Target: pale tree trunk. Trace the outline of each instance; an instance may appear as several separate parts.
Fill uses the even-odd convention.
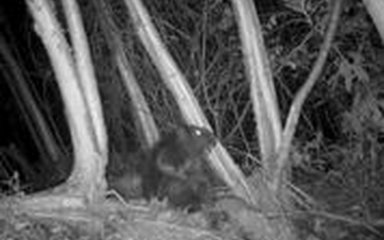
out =
[[[376,0],[364,0],[363,2],[365,5],[367,9],[367,10],[371,16],[373,21],[375,24],[378,31],[380,35],[382,40],[384,40],[384,1]]]
[[[253,1],[246,0],[244,1],[232,1],[238,21],[243,49],[244,60],[246,68],[246,73],[251,85],[251,98],[253,103],[257,126],[257,135],[259,138],[263,169],[262,176],[256,176],[257,187],[254,188],[254,196],[259,196],[258,207],[264,212],[276,211],[283,216],[285,211],[293,210],[293,205],[290,197],[293,186],[289,184],[289,152],[302,107],[304,103],[320,74],[323,67],[331,45],[336,29],[342,3],[342,0],[336,0],[333,8],[327,33],[322,47],[317,60],[309,77],[297,94],[293,102],[283,131],[281,125],[277,99],[263,39],[262,30]],[[264,229],[272,229],[265,237],[272,239],[296,239],[288,220],[283,217],[265,221]]]
[[[83,207],[87,204],[101,200],[104,196],[106,185],[104,176],[107,159],[107,141],[104,123],[102,116],[101,106],[93,69],[90,58],[89,49],[78,9],[75,0],[63,1],[63,6],[72,44],[70,45],[64,35],[64,31],[55,17],[55,11],[49,1],[43,0],[26,1],[35,22],[35,30],[40,37],[46,49],[54,70],[65,108],[65,114],[69,126],[74,153],[74,161],[72,173],[65,183],[50,191],[34,194],[25,199],[22,205],[26,208],[42,211],[46,209],[54,209],[64,207]]]

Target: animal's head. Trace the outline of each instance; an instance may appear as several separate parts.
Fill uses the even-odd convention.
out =
[[[192,125],[184,125],[182,126],[176,130],[176,135],[178,139],[178,141],[188,148],[190,153],[199,155],[201,154],[206,150],[210,150],[217,143],[217,139],[213,133],[208,130],[208,129]]]

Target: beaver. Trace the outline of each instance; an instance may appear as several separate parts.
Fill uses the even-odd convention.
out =
[[[140,185],[140,192],[143,197],[148,200],[155,198],[160,200],[167,199],[169,204],[174,207],[189,208],[196,208],[202,203],[211,178],[212,174],[206,161],[204,154],[214,147],[217,141],[215,136],[208,130],[204,128],[191,125],[182,125],[167,133],[151,148],[134,154],[134,163],[131,170],[118,178],[112,182],[111,186],[119,192],[124,197],[132,197],[131,188],[137,189],[138,186],[131,187],[132,182]],[[132,180],[134,175],[135,181],[127,182],[127,180]]]

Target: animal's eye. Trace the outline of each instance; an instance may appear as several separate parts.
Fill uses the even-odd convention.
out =
[[[201,136],[202,135],[202,131],[199,129],[195,129],[195,131],[194,131],[196,136]]]

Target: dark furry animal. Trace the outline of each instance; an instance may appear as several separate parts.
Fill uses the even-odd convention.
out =
[[[142,196],[149,200],[155,197],[159,199],[167,199],[170,204],[175,207],[188,208],[196,209],[203,201],[211,181],[212,174],[205,160],[204,153],[211,149],[216,144],[216,139],[214,135],[206,129],[200,127],[188,125],[183,125],[164,135],[161,139],[153,148],[136,155],[136,159],[133,170],[119,178],[111,184],[122,196],[132,196],[131,189],[139,186],[132,187],[127,180],[139,182],[141,190]]]
[[[177,207],[193,207],[200,204],[202,200],[202,195],[207,184],[205,180],[207,172],[207,165],[204,158],[204,153],[215,145],[216,139],[213,134],[206,129],[194,126],[182,126],[167,134],[156,144],[151,152],[151,156],[143,169],[143,195],[148,199],[155,196],[161,199],[167,198],[170,204]]]
[[[183,126],[166,135],[155,147],[153,153],[153,158],[157,167],[163,174],[180,179],[186,179],[189,172],[194,170],[202,163],[201,158],[206,150],[210,150],[216,142],[216,139],[214,135],[206,129],[194,126]]]

